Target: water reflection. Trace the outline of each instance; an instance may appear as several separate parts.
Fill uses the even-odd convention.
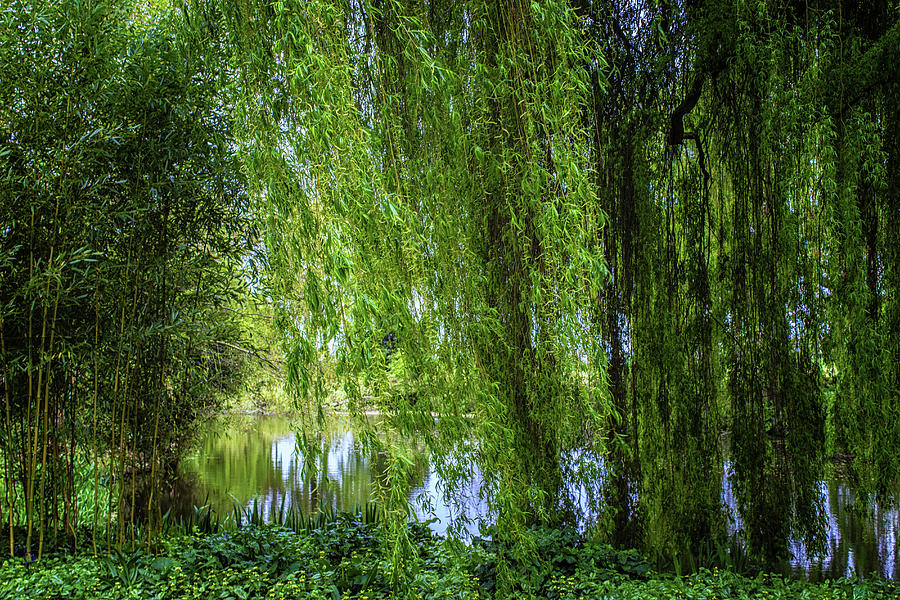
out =
[[[296,506],[307,514],[324,507],[340,510],[353,510],[369,501],[375,479],[385,466],[359,452],[353,432],[347,422],[336,419],[322,435],[316,476],[305,470],[290,420],[276,417],[234,418],[223,427],[217,427],[204,438],[197,454],[182,462],[183,482],[176,510],[188,511],[194,505],[208,504],[219,514],[230,514],[236,501],[248,508],[255,497],[262,506]],[[885,578],[900,579],[900,564],[898,560],[898,534],[900,530],[900,513],[895,502],[893,507],[873,506],[870,511],[857,510],[854,494],[836,472],[819,485],[826,512],[824,556],[811,556],[799,540],[790,540],[789,548],[794,557],[784,568],[794,575],[815,579],[848,575],[877,573]],[[459,517],[459,508],[445,501],[442,479],[422,456],[414,471],[414,488],[411,495],[421,519],[436,519],[431,527],[442,534],[454,518]],[[722,501],[733,517],[730,532],[740,531],[742,525],[730,481],[731,465],[727,460],[722,469]],[[478,496],[480,476],[474,472],[459,504],[466,508],[473,519],[484,515],[484,507]],[[477,533],[477,524],[463,524],[463,532]]]
[[[297,448],[297,438],[289,419],[274,417],[234,417],[223,425],[212,427],[201,443],[197,453],[181,463],[182,488],[174,502],[173,510],[183,515],[189,514],[194,505],[208,504],[218,515],[232,514],[236,502],[249,509],[254,502],[263,507],[293,506],[308,514],[321,509],[354,510],[370,501],[376,477],[384,471],[384,465],[359,451],[354,434],[346,420],[335,418],[321,436],[321,454],[314,459],[315,469],[304,470],[304,458]],[[443,481],[422,455],[413,471],[411,499],[421,520],[433,520],[432,529],[443,534],[449,525],[462,515],[474,520],[486,513],[478,497],[480,474],[473,472],[468,485],[456,502],[445,502]],[[459,523],[468,534],[478,533],[477,524]]]
[[[192,484],[192,498],[182,500],[182,511],[189,503],[208,504],[219,514],[230,514],[236,502],[248,507],[255,497],[261,506],[295,506],[308,514],[326,506],[337,510],[352,509],[367,503],[373,484],[373,471],[369,458],[356,451],[353,434],[345,422],[333,422],[322,437],[323,452],[316,461],[321,467],[316,474],[304,469],[304,461],[297,449],[297,442],[290,420],[276,417],[232,418],[224,427],[213,427],[201,443],[197,454],[183,461],[181,467],[182,477]]]
[[[821,561],[810,558],[801,544],[792,543],[790,549],[797,558],[795,562],[813,577],[831,577],[853,572],[863,575],[875,572],[886,578],[900,579],[900,565],[897,560],[898,542],[898,525],[900,518],[896,501],[893,507],[888,508],[876,503],[870,507],[857,507],[854,494],[844,482],[836,480],[820,483],[820,489],[825,501],[827,522],[826,527],[826,555]]]
[[[866,576],[875,573],[884,578],[900,580],[900,563],[898,559],[898,536],[900,517],[896,501],[893,507],[886,507],[876,504],[871,507],[857,507],[854,494],[838,473],[830,472],[828,481],[820,481],[819,488],[825,509],[824,554],[817,556],[811,554],[800,539],[792,538],[787,545],[793,559],[783,566],[785,572],[794,576],[807,578],[814,581],[856,574]],[[730,479],[732,472],[730,461],[725,461],[722,477],[722,501],[731,514],[732,521],[728,528],[730,534],[740,531],[743,527]]]

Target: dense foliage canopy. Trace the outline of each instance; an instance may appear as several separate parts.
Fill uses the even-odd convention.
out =
[[[300,3],[261,5],[249,12],[239,4],[226,15],[244,92],[240,115],[253,191],[266,202],[270,276],[289,355],[289,377],[302,394],[322,402],[322,380],[314,371],[318,358],[334,349],[354,413],[372,405],[390,417],[390,425],[428,448],[444,480],[460,483],[480,472],[482,493],[505,531],[522,531],[526,522],[558,520],[561,509],[576,510],[571,481],[597,481],[596,459],[603,440],[600,417],[604,412],[602,354],[591,324],[605,270],[595,240],[603,222],[587,162],[587,133],[580,125],[590,88],[589,69],[596,56],[581,34],[576,16],[559,4],[535,9],[475,3],[356,5]],[[407,515],[409,448],[392,447],[381,500],[397,512],[401,526]],[[401,394],[391,383],[392,375],[414,383],[412,393]],[[398,526],[398,553],[412,552]]]
[[[617,542],[677,550],[726,531],[720,502],[719,431],[729,429],[731,465],[745,533],[753,551],[770,557],[782,554],[792,529],[814,545],[821,523],[817,483],[825,452],[851,455],[850,475],[863,489],[882,496],[898,484],[898,308],[897,7],[887,2],[845,7],[839,2],[395,2],[234,3],[225,15],[245,100],[239,113],[254,192],[267,206],[271,288],[279,306],[293,381],[304,399],[317,387],[316,360],[334,350],[355,408],[366,397],[401,430],[420,431],[447,479],[463,481],[475,467],[484,479],[483,493],[505,532],[531,521],[552,522],[587,508]],[[417,394],[400,393],[391,380],[395,349],[403,358],[401,379],[415,382]],[[389,474],[387,491],[403,479]]]
[[[46,531],[73,537],[79,529],[75,471],[92,462],[94,498],[93,530],[111,518],[118,531],[155,513],[151,480],[172,469],[189,441],[196,418],[212,403],[214,387],[228,384],[231,357],[218,346],[238,335],[222,307],[245,286],[234,268],[247,243],[247,192],[230,140],[230,124],[223,100],[223,75],[195,57],[202,41],[194,38],[176,15],[154,23],[137,6],[115,2],[11,2],[0,13],[0,325],[3,413],[0,441],[3,473],[1,511],[9,530],[9,552],[13,553],[13,526],[20,522],[27,530],[26,552],[40,555]],[[106,491],[113,495],[111,505],[101,505]]]
[[[263,292],[274,305],[290,383],[310,432],[323,421],[336,381],[381,463],[380,491],[397,579],[416,548],[405,527],[412,455],[426,448],[464,519],[462,485],[476,477],[498,539],[511,539],[519,561],[535,549],[529,526],[589,524],[613,543],[676,553],[738,530],[755,556],[770,559],[785,553],[790,534],[817,548],[823,523],[819,488],[825,456],[841,457],[856,488],[881,503],[896,497],[900,476],[895,450],[900,442],[900,7],[893,1],[543,0],[232,0],[220,3],[196,0],[177,7],[113,8],[98,2],[14,3],[3,12],[0,48],[0,156],[3,168],[0,228],[2,321],[7,507],[28,507],[28,529],[57,513],[31,515],[36,498],[65,498],[52,449],[93,443],[92,453],[157,469],[157,448],[177,456],[177,434],[198,409],[197,367],[208,367],[210,349],[230,335],[220,307],[239,284],[233,270],[250,252],[246,219],[255,214],[265,247]],[[739,523],[721,510],[722,459],[740,508]],[[361,417],[374,408],[399,436],[383,437]]]

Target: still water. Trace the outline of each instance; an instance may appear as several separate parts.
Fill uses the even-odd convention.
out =
[[[353,431],[347,423],[337,419],[329,425],[322,442],[326,449],[316,478],[305,472],[303,460],[296,447],[296,438],[291,420],[279,417],[234,417],[209,429],[195,453],[181,462],[182,479],[175,502],[185,508],[195,505],[208,505],[219,515],[231,514],[236,502],[248,508],[254,501],[265,507],[294,506],[308,514],[324,507],[340,510],[354,510],[369,501],[375,475],[381,468],[357,451]],[[863,517],[854,508],[854,495],[839,475],[831,475],[820,487],[826,511],[826,552],[825,556],[809,557],[799,542],[791,541],[790,549],[794,557],[786,567],[796,576],[816,579],[874,572],[891,579],[900,580],[900,562],[898,558],[898,535],[900,531],[900,515],[896,507],[875,506],[871,517]],[[415,469],[416,485],[411,493],[420,519],[433,519],[432,528],[439,533],[445,532],[455,514],[442,497],[442,482],[424,457],[420,457]],[[473,472],[472,484],[463,493],[468,513],[472,518],[484,514],[484,505],[477,500],[478,474]],[[722,500],[736,517],[736,526],[740,526],[740,519],[728,479],[727,461],[722,474]],[[470,534],[477,533],[475,525],[466,528]]]

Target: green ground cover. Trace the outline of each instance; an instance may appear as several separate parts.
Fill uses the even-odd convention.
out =
[[[559,530],[532,530],[535,552],[518,554],[509,545],[483,540],[468,545],[432,536],[425,525],[413,525],[409,531],[419,555],[404,567],[399,588],[392,584],[391,562],[382,528],[378,524],[344,516],[322,526],[295,531],[281,526],[210,527],[164,537],[153,551],[134,550],[95,557],[86,553],[56,553],[29,565],[21,556],[0,562],[0,598],[31,599],[267,599],[303,598],[376,600],[393,597],[416,599],[478,599],[522,597],[574,600],[596,598],[630,600],[647,599],[801,598],[811,600],[887,599],[900,597],[900,587],[895,582],[841,579],[818,583],[788,580],[770,573],[749,577],[726,570],[702,568],[687,576],[661,573],[634,551],[620,551]],[[506,569],[513,588],[500,591],[498,573]]]

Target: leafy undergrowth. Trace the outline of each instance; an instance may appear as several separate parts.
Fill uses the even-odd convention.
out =
[[[409,533],[420,553],[403,589],[393,594],[389,561],[380,525],[344,518],[319,529],[300,533],[278,526],[247,526],[229,531],[172,536],[162,541],[155,552],[133,551],[100,556],[57,554],[28,565],[20,558],[6,559],[0,566],[0,598],[34,599],[272,599],[303,598],[375,600],[394,597],[415,599],[482,599],[506,597],[528,597],[571,600],[594,599],[705,599],[744,598],[829,600],[866,598],[887,600],[900,597],[900,587],[895,582],[843,580],[812,584],[764,574],[751,579],[728,571],[702,569],[689,576],[655,573],[648,562],[632,551],[622,552],[555,530],[533,530],[534,552],[517,552],[515,545],[479,539],[467,546],[431,536],[426,526],[412,525]],[[497,578],[505,572],[507,584]]]

